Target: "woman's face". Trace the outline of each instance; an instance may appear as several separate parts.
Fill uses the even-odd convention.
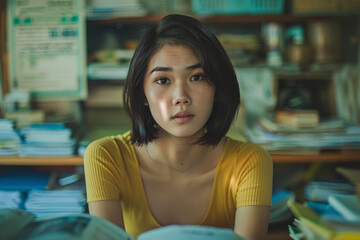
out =
[[[144,90],[147,101],[145,104],[149,106],[152,116],[160,127],[169,134],[178,137],[190,137],[202,133],[205,125],[212,111],[215,92],[215,87],[211,85],[192,49],[183,45],[165,45],[156,52],[152,57],[149,62],[144,82]]]

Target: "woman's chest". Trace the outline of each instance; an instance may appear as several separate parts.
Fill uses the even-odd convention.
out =
[[[175,224],[200,224],[207,213],[210,205],[214,189],[214,185],[215,171],[214,171],[203,176],[191,178],[186,178],[186,176],[167,181],[163,179],[158,178],[144,174],[142,177],[144,190],[147,203],[152,215],[157,222],[162,225]]]

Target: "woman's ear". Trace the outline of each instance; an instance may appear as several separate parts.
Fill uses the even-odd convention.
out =
[[[146,98],[144,101],[144,106],[149,106],[149,104]]]

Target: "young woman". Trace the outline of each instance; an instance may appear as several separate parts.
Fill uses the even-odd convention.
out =
[[[239,142],[225,136],[240,104],[239,86],[232,64],[218,40],[202,23],[188,16],[176,15],[168,15],[145,33],[141,39],[132,59],[126,81],[124,99],[125,106],[132,120],[132,130],[122,135],[107,137],[95,141],[88,146],[84,158],[87,193],[90,214],[102,217],[122,227],[135,237],[141,233],[154,228],[172,224],[191,224],[233,228],[236,233],[249,239],[264,239],[267,233],[272,189],[272,162],[270,156],[260,147],[251,143]]]

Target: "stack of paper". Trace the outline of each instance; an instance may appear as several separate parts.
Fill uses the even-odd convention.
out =
[[[320,119],[319,115],[319,111],[314,109],[311,110],[303,109],[288,110],[284,109],[279,109],[275,111],[275,122],[281,125],[283,125],[298,128],[314,128],[318,126]]]
[[[124,49],[115,47],[113,50],[113,46],[107,46],[112,44],[108,43],[99,50],[94,53],[92,57],[94,62],[89,63],[87,70],[88,80],[122,80],[126,79],[130,63],[134,53],[134,49]],[[108,38],[110,42],[111,37],[108,37]]]
[[[310,208],[319,215],[320,215],[322,219],[331,221],[340,222],[349,222],[337,211],[327,202],[320,202],[308,201],[304,204]]]
[[[129,67],[128,63],[123,64],[107,63],[89,63],[87,72],[89,80],[122,80],[126,79]]]
[[[291,199],[295,200],[295,196],[293,192],[284,190],[280,190],[282,191],[277,191],[273,193],[272,198],[272,202],[270,216],[270,224],[277,224],[289,221],[292,217],[292,213],[290,209],[287,204],[288,200]]]
[[[37,216],[41,216],[57,214],[77,213],[81,213],[85,212],[85,207],[86,201],[85,196],[83,191],[79,190],[33,190],[28,192],[28,197],[24,203],[25,209],[31,212]]]
[[[315,201],[307,201],[306,204],[309,207],[319,215],[320,215],[322,219],[327,220],[338,222],[347,223],[352,222],[356,222],[360,223],[360,200],[356,196],[350,193],[353,192],[353,186],[347,186],[346,184],[338,183],[328,183],[324,182],[323,184],[324,186],[317,189],[318,190],[312,189],[317,192],[314,196]]]
[[[354,125],[346,125],[342,120],[333,120],[325,122],[320,122],[318,126],[313,128],[298,128],[277,124],[269,119],[263,118],[255,126],[249,126],[244,133],[250,141],[260,144],[267,150],[272,153],[297,154],[315,154],[324,149],[360,149],[360,126]]]
[[[288,204],[292,212],[296,218],[292,225],[289,225],[290,237],[293,239],[356,239],[360,239],[360,223],[352,223],[343,221],[340,219],[328,219],[323,217],[323,215],[319,215],[308,206],[289,199]]]
[[[347,182],[331,181],[326,181],[314,180],[305,186],[305,196],[308,200],[320,202],[327,202],[330,195],[339,196],[354,194],[355,190],[355,186],[352,184]]]
[[[246,65],[256,58],[257,52],[261,46],[258,37],[254,34],[239,34],[227,33],[217,34],[218,38],[231,60],[234,66],[241,66]]]
[[[19,154],[21,156],[69,156],[74,155],[75,140],[71,138],[72,133],[71,130],[61,123],[46,123],[42,124],[33,124],[26,128],[22,128],[20,131],[25,140],[21,144]]]
[[[21,208],[22,203],[23,199],[22,196],[22,192],[20,191],[4,190],[0,190],[0,209],[8,208],[12,208],[16,209]]]
[[[14,122],[13,120],[5,119],[0,119],[0,156],[4,156],[17,155],[19,150],[20,140],[20,138],[17,132],[15,131],[14,126]]]
[[[120,1],[116,0],[87,0],[87,19],[106,19],[118,17],[124,17],[143,16],[147,13],[146,9],[142,6],[138,0],[124,0]]]
[[[329,201],[330,206],[343,216],[347,221],[360,223],[360,199],[355,195],[339,195],[335,196],[329,196],[328,203]]]

